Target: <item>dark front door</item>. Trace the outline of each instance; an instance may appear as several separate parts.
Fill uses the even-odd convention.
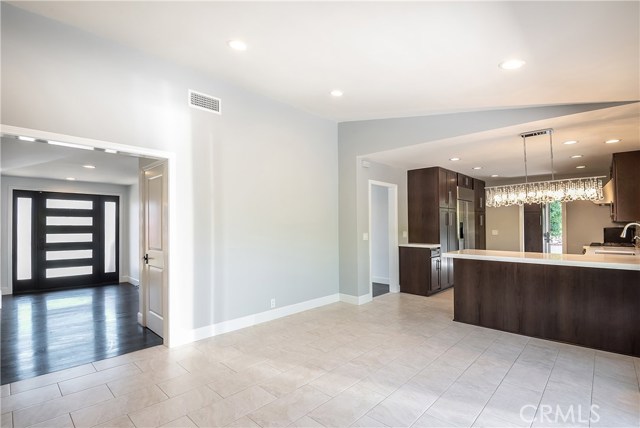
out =
[[[525,252],[543,252],[543,228],[542,205],[538,204],[524,204],[524,246]]]
[[[13,190],[13,293],[18,293],[104,284],[118,282],[119,276],[119,197],[97,195]]]

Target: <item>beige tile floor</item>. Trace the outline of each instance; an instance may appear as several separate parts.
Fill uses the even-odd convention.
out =
[[[525,337],[452,322],[452,291],[429,298],[390,293],[361,306],[338,303],[174,349],[157,347],[2,386],[2,427],[13,427],[195,427],[223,426],[240,427],[410,427],[536,427],[549,426],[640,427],[640,359]]]

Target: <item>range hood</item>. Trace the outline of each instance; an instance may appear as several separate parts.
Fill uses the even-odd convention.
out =
[[[612,177],[603,187],[603,199],[598,201],[594,201],[595,204],[600,205],[610,205],[614,203],[615,187],[614,179]]]

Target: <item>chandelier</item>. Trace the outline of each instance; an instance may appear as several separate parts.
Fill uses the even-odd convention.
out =
[[[523,140],[525,175],[525,183],[490,187],[486,187],[486,207],[495,207],[528,204],[543,204],[553,202],[566,202],[580,200],[598,201],[603,199],[603,176],[595,177],[555,180],[553,161],[553,147],[552,136],[553,130],[549,128],[520,134]],[[552,180],[528,183],[526,137],[549,134],[551,170]]]

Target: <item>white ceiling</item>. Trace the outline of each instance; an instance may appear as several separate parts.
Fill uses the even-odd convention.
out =
[[[92,151],[56,146],[38,142],[24,142],[12,137],[2,137],[0,149],[0,170],[3,175],[49,179],[64,180],[68,177],[72,177],[79,181],[125,185],[137,184],[139,167],[139,158],[127,155],[106,153],[101,151]],[[86,169],[82,165],[94,165],[96,169]]]
[[[640,98],[639,67],[639,2],[183,2],[48,2],[10,2],[15,6],[52,18],[151,54],[204,72],[326,118],[342,121],[552,104],[636,100]],[[505,71],[498,68],[498,63],[513,56],[527,61],[526,67],[516,71]],[[229,39],[243,39],[249,46],[245,52],[232,51],[226,44]],[[328,93],[337,87],[345,93],[341,99],[331,98]]]
[[[612,153],[636,150],[640,150],[640,102],[627,105],[566,116],[442,140],[427,142],[419,145],[368,155],[366,159],[402,168],[411,169],[434,166],[442,166],[478,178],[492,182],[500,182],[505,178],[524,177],[523,141],[518,134],[544,128],[553,128],[554,170],[557,175],[569,175],[590,176],[608,174]],[[529,176],[548,175],[551,171],[550,162],[549,137],[544,135],[527,138],[527,160]],[[619,143],[605,145],[604,140],[621,139]],[[569,140],[577,140],[578,144],[566,145],[562,143]],[[570,159],[571,155],[584,155],[578,159]],[[500,179],[490,178],[494,173],[500,175]],[[585,169],[575,169],[579,165],[586,165]],[[453,162],[448,159],[458,157],[459,161]],[[481,166],[482,170],[473,170],[477,166]]]
[[[345,121],[543,105],[640,100],[640,2],[187,2],[10,2],[14,5],[238,85],[334,121]],[[524,173],[520,133],[540,128],[554,127],[555,171],[559,175],[576,174],[583,176],[606,173],[613,152],[640,149],[640,105],[634,104],[438,141],[368,156],[372,160],[409,169],[439,165],[491,181],[491,173],[506,177],[521,177]],[[537,137],[528,142],[529,175],[549,174],[548,139]],[[528,62],[521,70],[509,71],[498,69],[498,62],[515,57]],[[84,162],[76,158],[60,161],[60,170],[43,160],[55,172],[66,176],[66,166]],[[243,39],[249,46],[245,52],[232,51],[226,44],[231,39]],[[328,94],[333,89],[341,89],[345,95],[337,100]],[[621,138],[623,143],[605,146],[604,139]],[[577,146],[563,146],[562,140],[579,139]],[[28,174],[29,163],[11,171]],[[583,154],[583,159],[569,159],[572,154]],[[458,163],[447,160],[453,156],[463,158]],[[32,172],[44,171],[39,165],[31,167]],[[581,171],[574,168],[580,163],[588,166]]]

